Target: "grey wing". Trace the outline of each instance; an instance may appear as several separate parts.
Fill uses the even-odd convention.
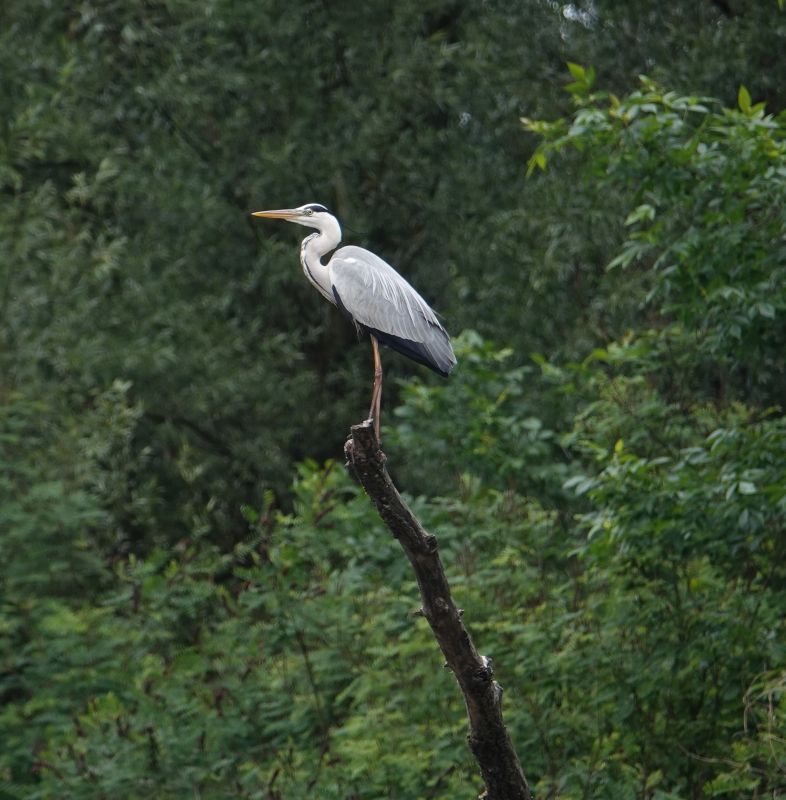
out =
[[[357,323],[378,337],[381,342],[446,376],[451,372],[456,362],[449,336],[433,311],[413,287],[388,264],[369,250],[348,245],[338,250],[328,264],[329,275],[337,305]]]

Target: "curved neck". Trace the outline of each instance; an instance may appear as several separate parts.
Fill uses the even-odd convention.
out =
[[[327,265],[322,263],[322,257],[334,249],[341,242],[341,231],[338,222],[332,217],[326,220],[321,221],[321,226],[317,233],[311,234],[303,240],[301,247],[301,262],[305,275],[309,280],[326,299],[335,304],[335,300],[329,278]]]

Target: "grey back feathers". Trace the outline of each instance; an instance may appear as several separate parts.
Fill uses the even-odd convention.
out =
[[[383,343],[447,377],[457,363],[448,334],[426,302],[408,282],[383,260],[368,250],[353,246],[346,246],[335,252],[328,265],[330,280],[337,305],[358,324],[378,337]]]

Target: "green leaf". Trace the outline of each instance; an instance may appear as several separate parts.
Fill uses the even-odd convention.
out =
[[[546,167],[546,157],[542,150],[537,150],[529,160],[528,163],[526,175],[530,176],[533,171],[537,168],[545,172]]]
[[[645,220],[652,221],[655,217],[655,208],[649,204],[640,205],[626,217],[624,225],[628,226]]]
[[[738,93],[738,104],[741,111],[746,114],[751,114],[751,96],[747,89],[744,85],[740,85]]]

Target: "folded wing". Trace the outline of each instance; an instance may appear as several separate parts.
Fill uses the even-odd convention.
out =
[[[377,337],[379,341],[446,377],[457,363],[448,335],[433,311],[411,285],[383,260],[369,251],[358,247],[348,246],[338,250],[328,264],[329,275],[337,306],[358,325]]]

